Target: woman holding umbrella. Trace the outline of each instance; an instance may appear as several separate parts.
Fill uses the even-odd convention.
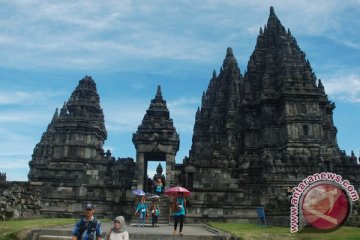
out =
[[[177,226],[179,222],[180,224],[179,235],[183,235],[182,232],[186,210],[186,201],[184,197],[189,195],[190,193],[188,190],[182,187],[176,186],[178,187],[172,187],[165,191],[165,194],[172,196],[174,196],[173,204],[175,205],[174,208],[174,214],[173,212],[174,220],[174,230],[173,234],[176,234]]]
[[[144,227],[145,221],[145,219],[147,215],[147,204],[145,202],[145,198],[146,197],[142,196],[141,200],[138,204],[135,212],[136,213],[134,214],[139,216],[139,227]]]
[[[136,189],[132,190],[132,193],[135,195],[133,208],[135,213],[136,211],[141,197],[146,195],[146,193],[141,189]]]
[[[184,193],[178,191],[176,199],[174,199],[176,202],[176,208],[174,214],[174,230],[173,234],[176,234],[177,226],[180,222],[179,235],[183,235],[182,232],[184,221],[185,216],[186,212],[186,201],[184,197]]]

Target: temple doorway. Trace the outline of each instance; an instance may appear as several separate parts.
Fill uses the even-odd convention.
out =
[[[160,195],[161,194],[163,194],[166,184],[166,167],[164,168],[164,164],[166,166],[166,162],[157,160],[150,160],[152,161],[147,161],[146,166],[147,184],[144,190],[147,192]]]

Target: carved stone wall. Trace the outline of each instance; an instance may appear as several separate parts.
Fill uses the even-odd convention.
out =
[[[255,206],[264,206],[269,216],[289,215],[289,202],[287,196],[287,188],[295,186],[307,176],[317,172],[332,171],[342,175],[360,190],[360,181],[358,177],[360,169],[355,156],[349,157],[339,149],[336,139],[337,130],[333,122],[333,111],[336,105],[329,101],[321,81],[317,79],[304,53],[298,46],[290,31],[285,29],[271,8],[267,24],[264,29],[260,28],[255,49],[250,57],[246,73],[241,74],[231,48],[227,49],[225,59],[218,75],[214,72],[209,84],[207,91],[203,93],[201,108],[196,112],[192,146],[188,158],[184,158],[184,165],[179,172],[185,175],[177,177],[194,192],[190,199],[193,207],[189,211],[189,215],[198,218],[221,218],[256,217]],[[224,209],[239,209],[232,212]]]
[[[6,178],[5,181],[0,184],[0,220],[12,218],[30,218],[42,216],[40,210],[41,208],[40,193],[36,191],[30,186],[28,182],[6,182]]]

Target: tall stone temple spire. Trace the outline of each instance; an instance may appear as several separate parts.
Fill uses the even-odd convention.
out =
[[[241,74],[231,48],[228,48],[219,74],[217,77],[215,70],[206,92],[204,92],[202,98],[202,104],[196,114],[192,147],[190,151],[190,161],[196,160],[198,164],[209,165],[227,164],[228,161],[234,160],[234,149],[235,145],[234,126],[234,115],[240,99],[239,93]]]
[[[246,139],[243,147],[244,151],[253,149],[260,150],[264,148],[281,148],[293,146],[295,151],[303,152],[306,144],[306,151],[310,151],[312,155],[317,155],[320,147],[337,148],[336,139],[336,129],[332,121],[332,112],[335,106],[329,102],[320,81],[318,86],[316,85],[317,79],[303,51],[299,48],[295,39],[285,28],[275,14],[273,7],[271,7],[267,24],[264,31],[260,31],[255,48],[248,63],[247,72],[244,78],[243,103],[239,108],[240,118],[239,124],[248,129],[244,134]]]
[[[85,76],[79,83],[67,102],[66,101],[58,114],[57,108],[50,123],[46,131],[43,135],[39,143],[35,146],[30,164],[29,180],[34,182],[38,181],[43,182],[57,182],[62,181],[75,183],[87,177],[82,165],[95,162],[104,158],[103,144],[107,137],[107,133],[105,128],[103,110],[101,109],[100,102],[95,83],[90,76]],[[63,170],[63,176],[55,173]]]
[[[132,158],[114,158],[109,150],[104,153],[103,145],[107,137],[103,111],[100,104],[100,100],[94,80],[89,76],[85,76],[78,84],[68,100],[63,105],[59,112],[57,108],[51,120],[39,143],[35,146],[31,161],[29,162],[30,170],[28,176],[32,190],[38,193],[41,197],[41,215],[47,217],[77,217],[82,210],[84,201],[90,201],[97,204],[97,214],[104,216],[110,212],[120,212],[119,206],[123,207],[122,212],[131,208],[126,198],[126,191],[131,188],[135,172],[135,164]]]
[[[242,76],[236,60],[234,56],[231,48],[228,48],[218,77],[215,71],[208,87],[207,91],[203,93],[201,107],[197,111],[195,121],[192,147],[191,148],[188,164],[205,168],[216,168],[226,166],[234,166],[237,154],[236,147],[236,134],[234,122],[236,111],[240,98],[240,83]],[[204,188],[221,188],[228,185],[227,181],[210,180],[213,176],[205,173],[203,174],[197,173],[194,177],[196,184]],[[226,172],[218,173],[226,177]],[[227,180],[232,178],[228,175]]]
[[[265,29],[260,28],[255,48],[248,62],[247,70],[242,77],[231,48],[227,49],[226,56],[218,76],[214,73],[207,90],[203,93],[201,106],[196,113],[191,150],[184,163],[185,185],[196,193],[196,213],[207,213],[208,203],[220,198],[223,205],[218,211],[220,216],[225,216],[224,206],[234,209],[234,202],[239,203],[239,209],[246,205],[250,208],[256,205],[263,205],[267,209],[273,209],[274,214],[288,213],[288,201],[285,195],[287,187],[293,187],[310,174],[323,171],[334,171],[356,181],[355,162],[339,150],[336,140],[337,131],[333,121],[333,111],[336,105],[328,100],[324,87],[316,77],[304,52],[300,49],[290,31],[285,29],[276,15],[272,6]],[[240,215],[247,213],[239,211]],[[212,213],[217,212],[214,207]]]

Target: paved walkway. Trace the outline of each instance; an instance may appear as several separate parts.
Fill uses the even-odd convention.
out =
[[[214,229],[209,228],[204,225],[191,225],[185,224],[183,230],[183,236],[173,235],[173,226],[162,224],[157,227],[152,228],[151,225],[147,225],[143,228],[136,225],[127,226],[127,230],[129,233],[131,240],[174,240],[178,239],[191,240],[219,240],[226,239],[219,232]],[[36,239],[45,240],[70,239],[71,234],[72,226],[59,227],[49,228],[45,229],[37,230],[38,233],[31,238],[31,240],[38,240]],[[103,232],[107,234],[113,225],[112,221],[110,223],[102,223]]]
[[[145,226],[144,228],[136,226],[137,225],[133,225],[131,226],[127,226],[127,229],[130,235],[133,234],[144,234],[165,235],[172,235],[173,233],[174,227],[169,225],[159,225],[159,227],[151,227],[151,225]],[[217,236],[220,234],[212,229],[207,228],[203,225],[184,225],[182,233],[185,235],[200,236]],[[105,224],[103,228],[104,228],[104,231],[108,232],[112,226],[112,224],[108,225],[109,224]],[[179,231],[179,225],[177,229],[177,230]]]

